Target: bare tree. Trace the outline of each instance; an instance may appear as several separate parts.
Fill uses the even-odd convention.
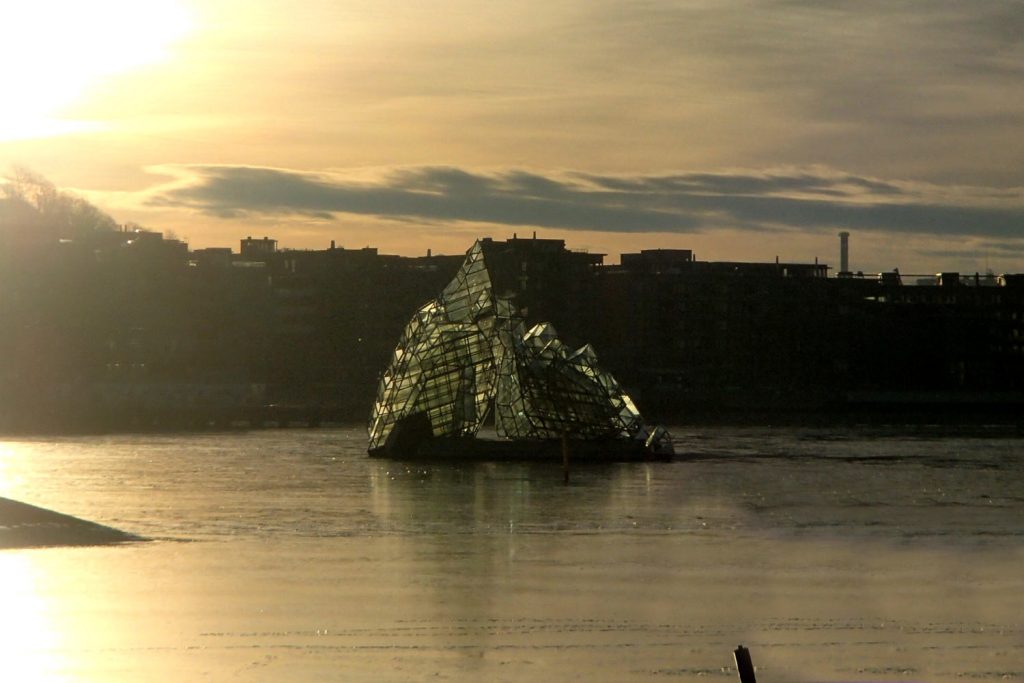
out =
[[[95,232],[116,229],[117,223],[113,218],[88,201],[71,193],[59,190],[53,183],[34,171],[16,165],[0,187],[0,204],[6,204],[5,211],[0,212],[0,229],[13,226],[5,226],[3,217],[17,214],[24,215],[26,209],[31,209],[37,220],[31,221],[40,230],[56,238],[81,238]]]

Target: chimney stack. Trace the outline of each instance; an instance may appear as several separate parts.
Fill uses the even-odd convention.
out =
[[[849,265],[849,232],[844,231],[839,233],[840,241],[840,276],[847,276],[850,274]]]

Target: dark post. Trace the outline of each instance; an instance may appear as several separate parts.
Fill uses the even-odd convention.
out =
[[[563,463],[564,484],[569,484],[570,478],[570,450],[568,434],[563,433],[561,440]]]
[[[739,645],[734,652],[734,657],[739,677],[741,683],[756,683],[754,668],[749,651],[746,647]]]

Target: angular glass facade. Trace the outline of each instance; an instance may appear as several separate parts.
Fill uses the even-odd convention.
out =
[[[435,436],[474,436],[480,427],[494,393],[497,365],[494,354],[496,317],[489,274],[484,263],[482,245],[477,241],[456,276],[439,297],[420,308],[408,324],[381,379],[369,429],[371,450],[381,447],[400,420],[418,413],[425,413]]]
[[[496,296],[486,262],[484,245],[478,241],[469,251],[461,269],[437,299],[421,307],[408,324],[381,379],[369,429],[369,447],[371,451],[384,447],[401,421],[416,422],[420,430],[436,437],[475,436],[492,408],[497,435],[511,439],[626,439],[649,440],[639,412],[611,374],[599,368],[594,350],[588,345],[574,351],[563,345],[551,324],[541,323],[525,330],[525,322],[514,306],[513,295]]]
[[[596,355],[589,344],[573,352],[563,344],[550,323],[539,323],[523,334],[520,322],[511,333],[500,335],[506,340],[495,398],[495,423],[499,435],[524,439],[554,439],[565,435],[575,438],[594,439],[632,436],[641,430],[642,420],[631,399],[623,392],[611,374],[598,367]]]

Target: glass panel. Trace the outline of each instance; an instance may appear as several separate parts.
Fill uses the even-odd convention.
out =
[[[523,332],[525,325],[511,298],[494,296],[483,243],[477,242],[469,251],[459,271],[437,299],[426,304],[412,318],[398,344],[391,364],[382,377],[369,428],[371,450],[382,447],[399,420],[422,412],[429,420],[432,433],[437,436],[476,435],[492,400],[495,408],[495,425],[500,436],[523,439],[640,437],[646,434],[636,407],[611,375],[599,367],[595,350],[588,344],[573,352],[565,347],[550,323],[540,323]]]

